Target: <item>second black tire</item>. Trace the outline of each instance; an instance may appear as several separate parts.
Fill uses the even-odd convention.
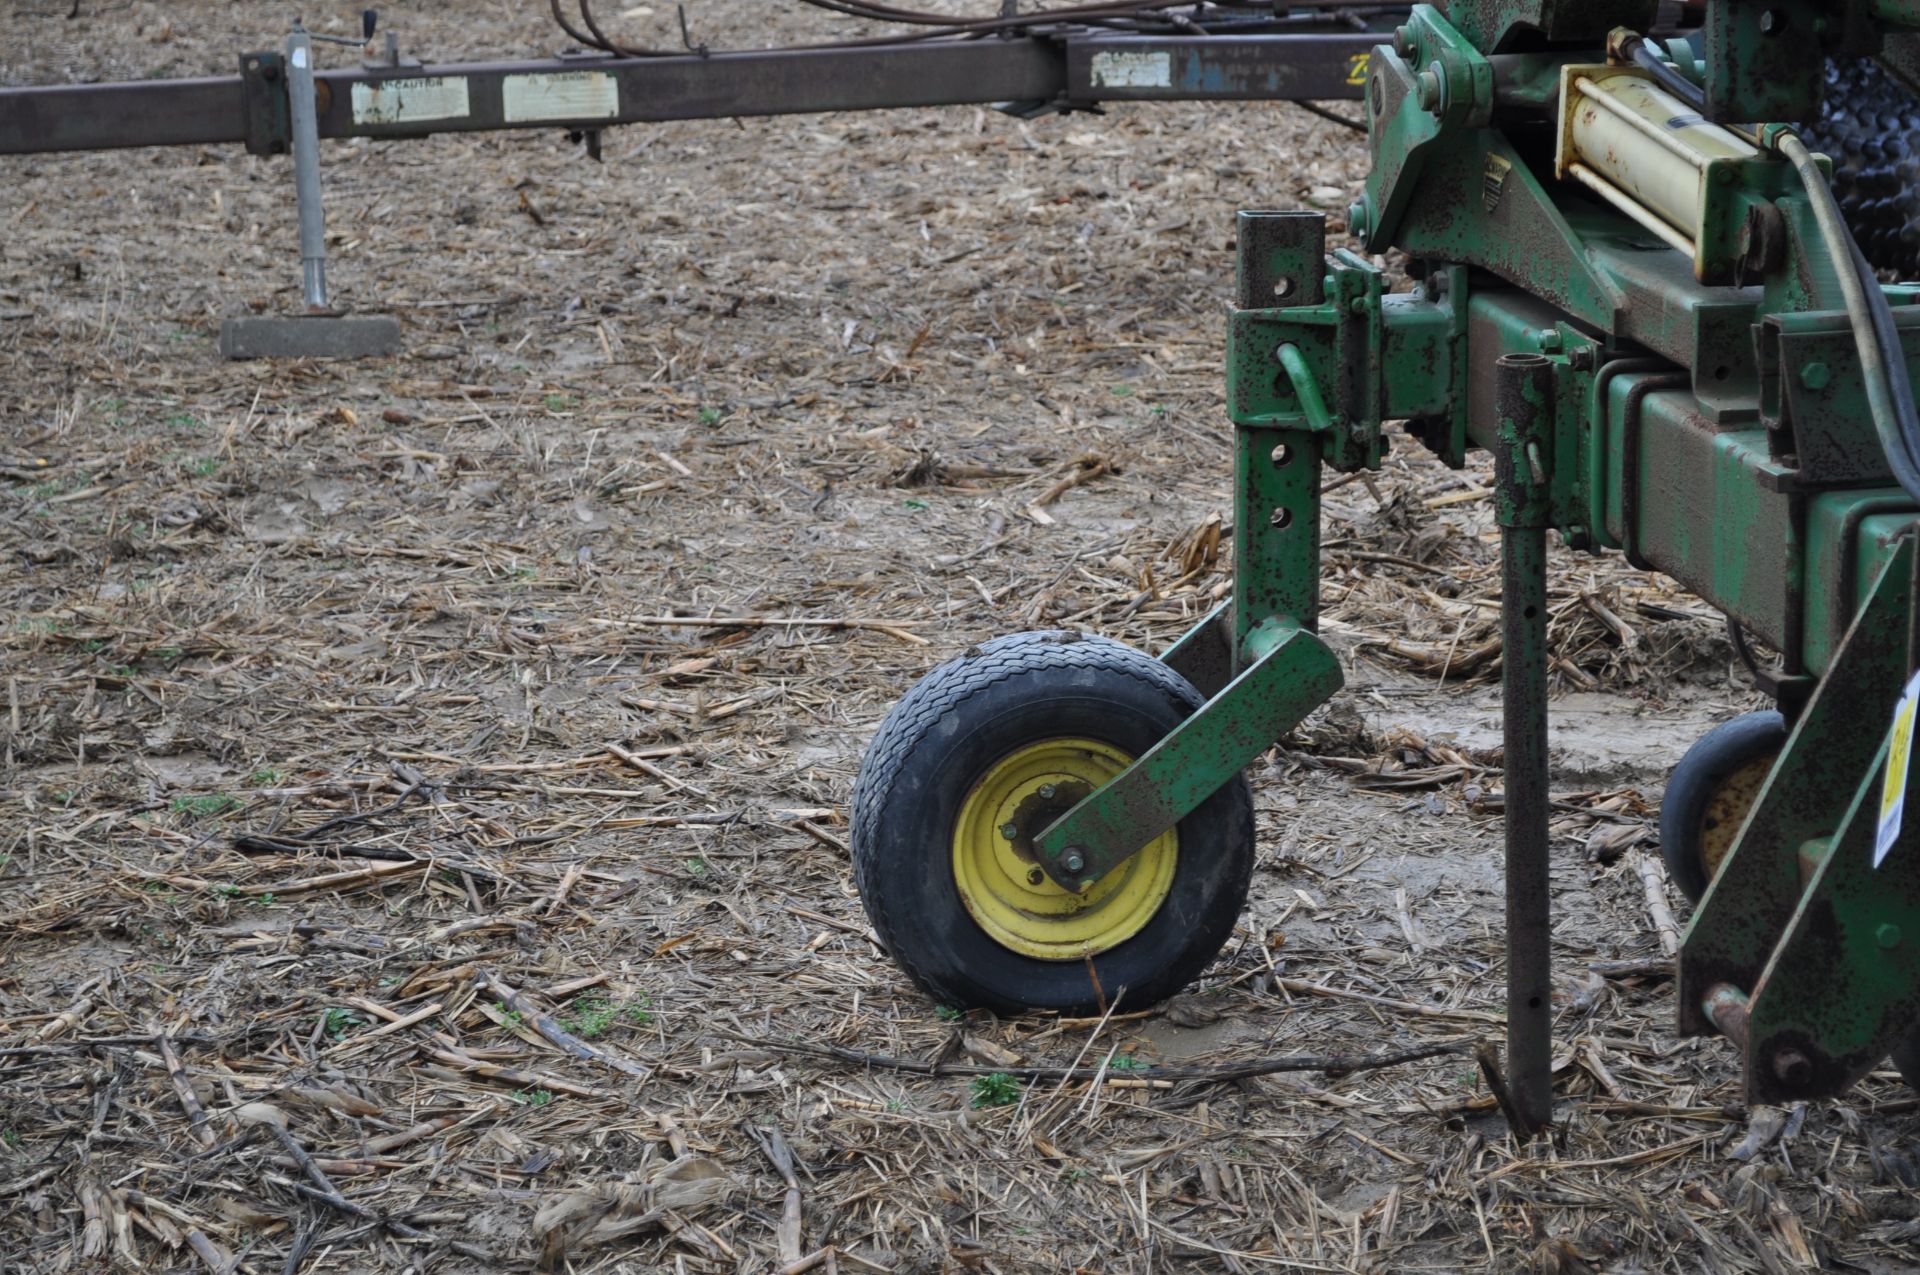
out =
[[[1701,737],[1682,758],[1669,779],[1660,812],[1660,838],[1662,854],[1670,876],[1692,903],[1700,901],[1788,735],[1783,717],[1776,711],[1749,712],[1723,723]]]

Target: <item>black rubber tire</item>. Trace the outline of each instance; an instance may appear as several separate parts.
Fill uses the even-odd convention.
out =
[[[1660,812],[1660,846],[1670,878],[1692,902],[1698,903],[1710,883],[1702,843],[1711,804],[1729,778],[1750,764],[1779,754],[1786,741],[1787,729],[1780,712],[1759,710],[1733,718],[1703,735],[1683,756],[1668,781]]]
[[[972,918],[955,887],[951,836],[963,802],[984,773],[1015,750],[1053,738],[1094,738],[1137,758],[1192,713],[1203,698],[1186,680],[1155,658],[1109,639],[1069,632],[1028,632],[988,641],[929,673],[887,715],[861,763],[852,798],[851,841],[857,884],[869,919],[889,952],[915,983],[942,1004],[1012,1014],[1032,1009],[1087,1013],[1125,987],[1125,1008],[1142,1009],[1182,989],[1212,961],[1232,931],[1247,897],[1254,855],[1252,796],[1244,776],[1237,776],[1177,825],[1181,848],[1169,894],[1139,933],[1091,959],[1097,991],[1084,960],[1050,961],[1017,953],[994,940]]]
[[[1910,1088],[1920,1093],[1920,1028],[1916,1028],[1903,1044],[1892,1052],[1892,1061]]]
[[[1920,104],[1908,90],[1871,59],[1832,59],[1828,65],[1824,99],[1819,117],[1802,125],[1799,131],[1809,148],[1833,159],[1832,189],[1843,215],[1864,255],[1876,269],[1902,279],[1920,278],[1920,136]]]

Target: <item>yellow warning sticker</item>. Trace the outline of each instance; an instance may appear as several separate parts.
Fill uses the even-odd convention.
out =
[[[1878,868],[1890,852],[1901,831],[1915,727],[1916,710],[1920,710],[1920,673],[1916,673],[1906,686],[1895,709],[1880,802],[1872,866]]]

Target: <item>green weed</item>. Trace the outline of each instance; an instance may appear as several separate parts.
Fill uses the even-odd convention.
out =
[[[971,1083],[973,1108],[987,1108],[1011,1105],[1019,1101],[1021,1094],[1021,1082],[1006,1072],[996,1072],[988,1075],[975,1077]]]
[[[630,1001],[617,1004],[604,995],[589,993],[578,997],[571,1007],[571,1016],[563,1021],[563,1026],[571,1033],[584,1039],[591,1039],[601,1035],[614,1023],[623,1019],[638,1026],[644,1026],[652,1022],[651,999],[645,993]]]

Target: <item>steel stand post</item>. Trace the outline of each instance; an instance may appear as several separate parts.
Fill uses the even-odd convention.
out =
[[[288,41],[287,71],[292,149],[305,306],[311,313],[327,312],[325,222],[321,193],[315,87],[311,36],[297,23]]]
[[[1502,624],[1507,990],[1507,1070],[1517,1139],[1531,1139],[1552,1123],[1551,1054],[1551,982],[1548,812],[1546,527],[1549,520],[1548,475],[1553,364],[1542,355],[1510,354],[1498,359],[1496,380],[1498,495],[1503,567]]]
[[[221,352],[230,359],[319,357],[348,358],[374,357],[396,353],[401,343],[399,324],[392,316],[342,315],[331,308],[327,289],[325,227],[320,171],[318,113],[312,36],[297,23],[288,40],[285,77],[302,272],[303,313],[297,317],[244,317],[225,320],[220,337]]]

